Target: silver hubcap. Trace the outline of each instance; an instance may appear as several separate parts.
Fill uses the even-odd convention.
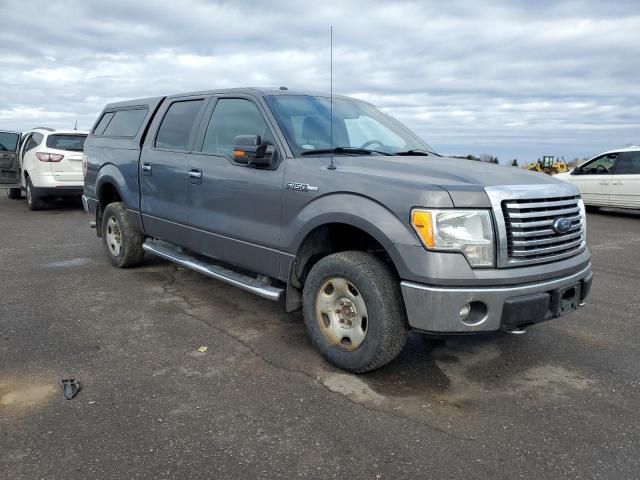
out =
[[[29,184],[27,184],[26,193],[27,201],[29,205],[32,203],[32,193],[31,188]]]
[[[114,256],[118,256],[121,250],[122,242],[121,232],[118,223],[114,217],[110,217],[107,222],[105,235],[106,239],[106,242],[110,252]]]
[[[350,351],[356,350],[366,338],[368,326],[368,316],[365,301],[354,285],[344,278],[336,277],[326,281],[318,291],[315,304],[316,318],[320,329],[329,343]]]

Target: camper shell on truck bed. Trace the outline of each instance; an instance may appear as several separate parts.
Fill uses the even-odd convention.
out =
[[[392,360],[402,347],[409,328],[434,334],[469,334],[504,329],[512,331],[574,311],[584,302],[591,284],[590,257],[587,248],[584,206],[576,188],[556,179],[518,169],[440,156],[406,127],[366,102],[345,97],[277,89],[234,89],[199,92],[107,104],[85,144],[85,208],[93,215],[108,256],[116,266],[132,266],[142,261],[143,252],[150,252],[272,300],[284,299],[288,311],[303,307],[306,326],[315,345],[327,360],[354,373],[374,369]]]

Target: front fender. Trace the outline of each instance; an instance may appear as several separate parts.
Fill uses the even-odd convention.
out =
[[[282,241],[284,251],[295,255],[306,236],[312,231],[322,225],[334,223],[344,223],[358,228],[369,234],[385,248],[393,244],[419,245],[419,241],[409,224],[409,213],[406,219],[401,219],[393,212],[371,198],[355,194],[341,193],[335,193],[322,196],[308,203],[297,215],[284,225]]]

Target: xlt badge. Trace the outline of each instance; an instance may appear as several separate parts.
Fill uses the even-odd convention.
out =
[[[308,184],[290,182],[288,183],[287,183],[285,188],[290,190],[306,192],[309,191],[314,191],[312,192],[318,191],[318,187],[316,186],[312,186]]]

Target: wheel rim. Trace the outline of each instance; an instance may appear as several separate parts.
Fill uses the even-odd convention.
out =
[[[368,327],[368,315],[365,301],[356,287],[345,278],[335,277],[326,281],[317,292],[315,306],[317,323],[322,333],[329,343],[348,351],[353,351],[360,347],[366,338]]]
[[[28,184],[27,183],[26,193],[27,203],[30,205],[32,205],[32,200],[33,202],[32,195],[31,186]]]
[[[122,245],[122,238],[120,228],[115,218],[114,217],[110,217],[107,222],[105,236],[107,245],[111,254],[114,256],[118,256],[120,253]]]

